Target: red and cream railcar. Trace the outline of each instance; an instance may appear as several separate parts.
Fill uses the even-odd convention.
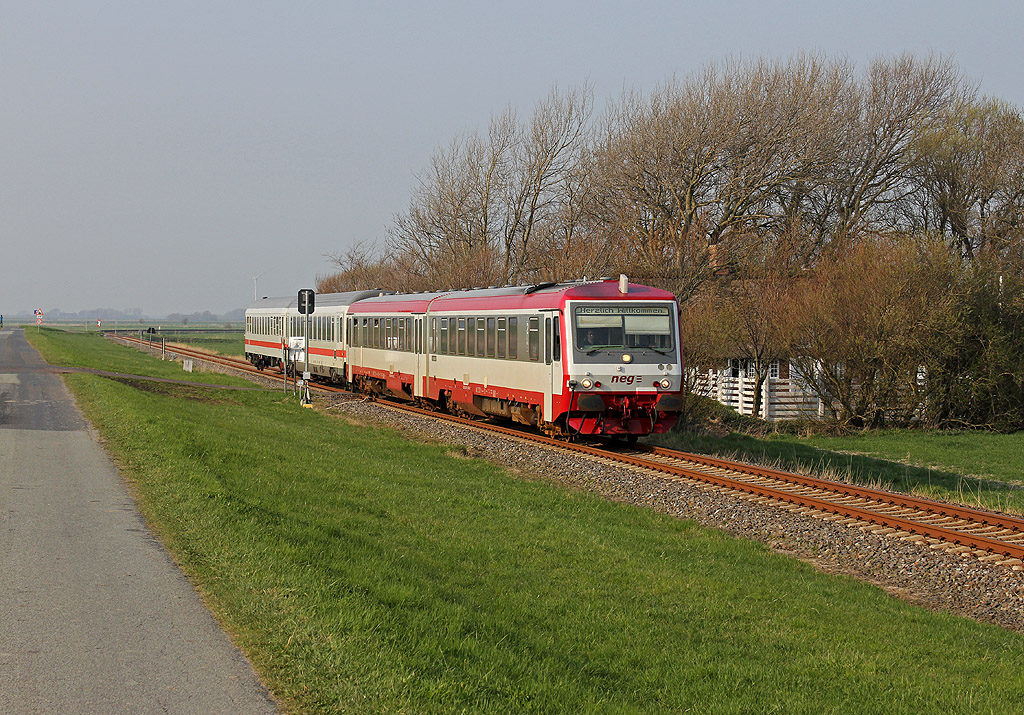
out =
[[[382,393],[412,401],[429,401],[466,414],[500,416],[555,434],[635,436],[668,430],[675,422],[681,407],[682,372],[678,339],[678,305],[670,292],[628,283],[624,279],[376,297],[359,300],[349,305],[347,330],[348,380],[356,389]]]
[[[286,350],[294,344],[292,339],[305,337],[305,317],[298,312],[297,297],[287,298],[264,298],[248,308],[245,314],[245,355],[247,360],[260,369],[271,366],[281,367],[286,359]],[[354,302],[369,297],[382,295],[383,291],[374,290],[339,293],[326,293],[317,295],[314,313],[309,316],[309,364],[311,373],[335,382],[343,381],[345,374],[346,344],[344,331],[347,323],[347,311]],[[305,359],[300,340],[299,369],[304,367]],[[297,354],[293,349],[292,358]]]

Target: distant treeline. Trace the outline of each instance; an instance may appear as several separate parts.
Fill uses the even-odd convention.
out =
[[[715,366],[730,357],[747,357],[761,380],[773,359],[796,359],[837,421],[848,425],[922,424],[944,427],[1024,428],[1024,126],[1020,108],[980,94],[952,61],[938,56],[881,58],[860,70],[847,61],[811,54],[788,59],[722,63],[665,84],[651,93],[628,92],[597,116],[589,87],[552,92],[524,122],[510,110],[493,118],[486,132],[468,132],[437,151],[404,212],[395,218],[381,247],[360,245],[334,258],[339,272],[319,280],[320,291],[361,289],[426,290],[628,274],[632,280],[671,289],[684,305],[687,359],[690,366]]]
[[[238,309],[219,315],[207,311],[188,314],[173,313],[163,318],[155,318],[143,314],[140,309],[119,310],[106,308],[73,312],[65,312],[59,309],[52,309],[44,310],[44,320],[48,322],[58,321],[71,322],[77,321],[92,322],[99,320],[107,322],[121,321],[126,323],[143,321],[164,320],[171,322],[187,324],[191,322],[239,322],[244,321],[244,309]],[[4,316],[10,320],[29,320],[34,319],[34,315],[30,313]]]

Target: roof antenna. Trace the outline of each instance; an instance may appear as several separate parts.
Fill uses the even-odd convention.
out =
[[[619,279],[619,292],[624,294],[628,294],[628,277],[624,274],[620,274]]]

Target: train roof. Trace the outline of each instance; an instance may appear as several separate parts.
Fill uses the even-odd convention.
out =
[[[356,291],[333,293],[324,293],[315,295],[315,308],[340,307],[346,307],[357,301],[372,297],[386,296],[388,292],[379,290],[365,290],[363,291]],[[249,306],[246,310],[257,310],[264,309],[279,310],[297,309],[297,295],[289,297],[266,297]]]
[[[409,312],[444,311],[491,309],[539,309],[560,307],[568,300],[675,300],[671,292],[638,284],[629,284],[627,293],[619,292],[619,281],[615,279],[602,279],[598,281],[579,281],[568,283],[545,283],[532,285],[497,287],[454,291],[411,294],[393,294],[364,299],[350,309],[352,313],[382,313],[396,311]]]

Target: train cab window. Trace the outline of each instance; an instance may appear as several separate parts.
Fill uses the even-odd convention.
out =
[[[472,356],[476,354],[476,322],[475,318],[467,318],[467,336],[466,354]]]
[[[486,350],[486,324],[484,318],[477,318],[476,325],[477,323],[477,355],[481,357],[485,356]]]
[[[497,358],[504,358],[506,354],[507,340],[507,319],[503,317],[497,319]]]
[[[561,352],[560,325],[559,318],[558,320],[557,315],[553,321],[553,345],[552,350],[553,354],[552,356],[554,362],[560,362]]]
[[[539,317],[530,317],[528,323],[528,343],[529,359],[532,361],[539,361],[540,352]]]
[[[517,359],[518,351],[518,339],[517,326],[518,320],[515,316],[508,319],[508,357],[513,360]]]
[[[487,319],[487,357],[495,357],[496,335],[496,318],[491,317]]]

